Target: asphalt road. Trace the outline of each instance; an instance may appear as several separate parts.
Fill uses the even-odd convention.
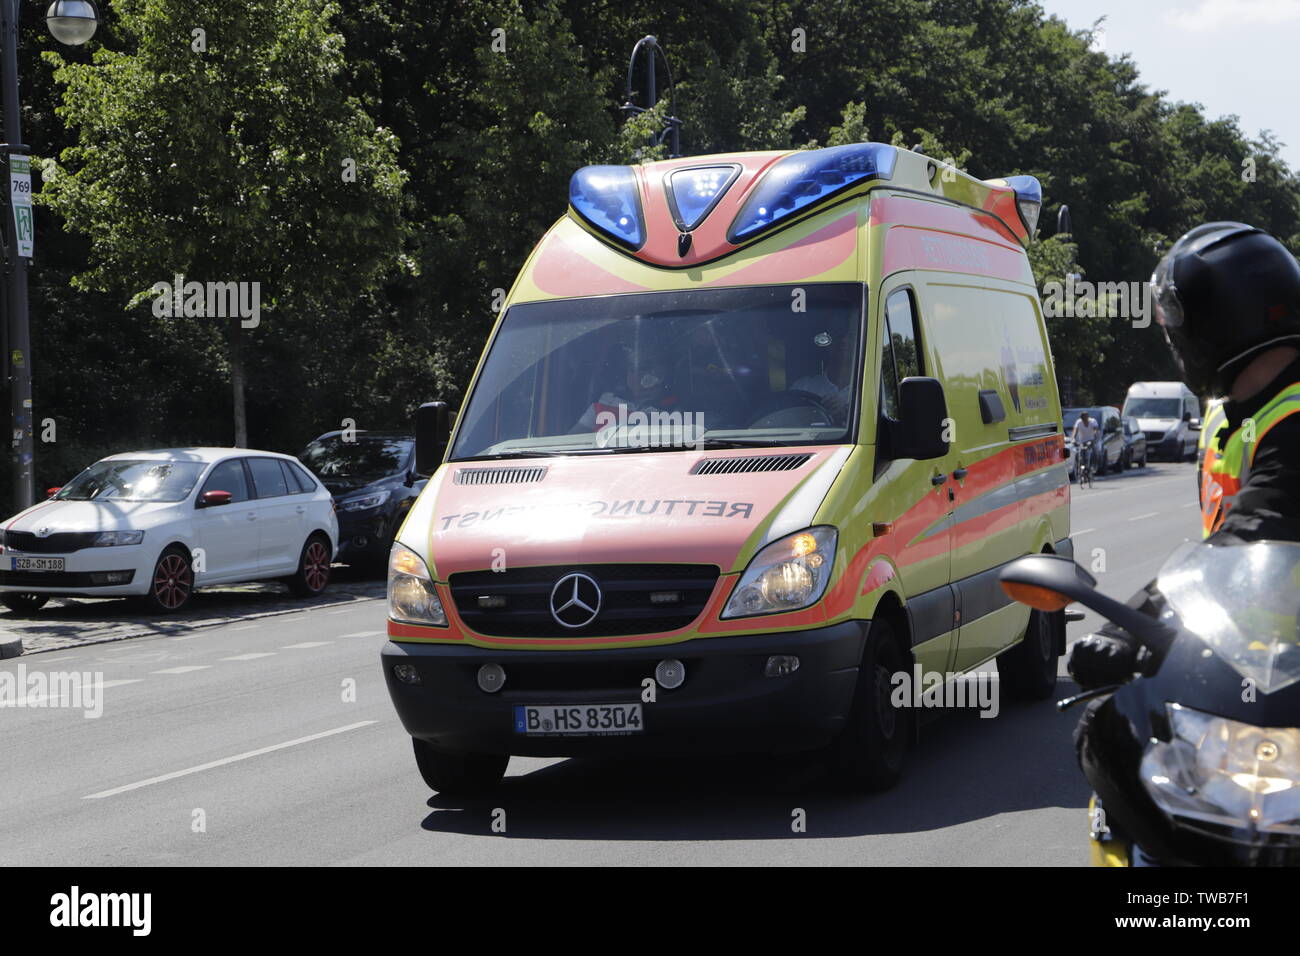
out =
[[[269,618],[5,660],[0,670],[103,672],[103,715],[93,720],[74,707],[0,708],[0,865],[226,864],[626,864],[1081,865],[1087,862],[1086,785],[1075,766],[1069,737],[1075,714],[1057,714],[1051,703],[1004,707],[994,720],[958,712],[928,725],[898,789],[866,798],[830,793],[817,785],[814,767],[798,759],[622,762],[514,758],[502,789],[488,800],[456,800],[430,794],[415,769],[409,743],[390,706],[378,663],[384,625],[383,601],[363,598],[341,607],[302,609]],[[1094,569],[1105,592],[1124,598],[1148,579],[1178,542],[1198,534],[1192,465],[1153,464],[1074,491],[1076,557]],[[1093,618],[1070,626],[1072,641],[1098,626]],[[800,810],[807,829],[791,830]],[[1061,696],[1074,686],[1063,677]]]

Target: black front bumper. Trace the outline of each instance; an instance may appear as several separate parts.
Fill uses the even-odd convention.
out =
[[[391,537],[396,517],[390,512],[385,510],[354,514],[341,511],[337,512],[339,524],[339,548],[335,559],[344,563],[373,563],[386,561],[391,547]]]
[[[384,673],[394,705],[407,732],[445,751],[543,756],[796,752],[825,746],[841,731],[848,715],[870,622],[852,621],[811,630],[758,636],[703,638],[661,647],[569,651],[494,650],[447,644],[387,643],[381,654]],[[558,705],[641,701],[643,679],[653,677],[658,661],[672,658],[684,662],[686,681],[674,691],[655,686],[656,702],[642,702],[644,732],[619,736],[557,737],[528,736],[514,731],[514,706],[522,704]],[[500,663],[507,673],[503,690],[490,694],[477,688],[477,668],[486,663]],[[797,655],[801,661],[797,672],[783,677],[766,677],[763,670],[771,655]],[[396,664],[414,664],[421,683],[402,683],[393,672]]]

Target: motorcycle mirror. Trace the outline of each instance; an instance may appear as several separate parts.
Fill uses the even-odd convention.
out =
[[[1157,651],[1163,651],[1175,634],[1167,626],[1135,609],[1102,594],[1096,588],[1096,579],[1068,557],[1047,554],[1024,556],[1009,563],[998,576],[1005,592],[1014,599],[1029,606],[1049,613],[1061,610],[1072,601],[1082,604],[1127,631],[1140,642]]]

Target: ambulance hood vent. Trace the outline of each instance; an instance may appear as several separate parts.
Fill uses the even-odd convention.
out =
[[[746,473],[787,471],[797,469],[809,461],[813,456],[808,453],[750,457],[706,459],[697,462],[691,470],[691,474],[700,475],[739,474]]]
[[[504,466],[500,467],[464,468],[456,470],[453,483],[461,485],[509,484],[541,482],[548,471],[546,466]]]

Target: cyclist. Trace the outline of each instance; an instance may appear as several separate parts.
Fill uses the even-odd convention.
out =
[[[1084,478],[1082,470],[1086,463],[1088,474],[1095,473],[1096,467],[1095,455],[1096,451],[1095,444],[1099,429],[1092,420],[1087,411],[1082,411],[1071,432],[1071,438],[1075,445],[1077,454],[1081,449],[1086,449],[1086,457],[1081,457],[1080,463],[1080,481]]]

